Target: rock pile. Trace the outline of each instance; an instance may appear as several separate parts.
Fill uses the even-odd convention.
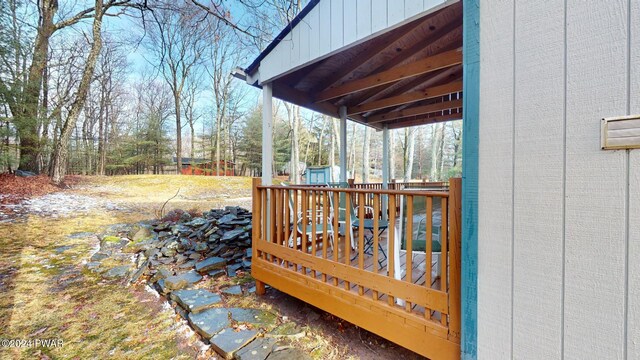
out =
[[[130,233],[131,243],[124,247],[123,252],[141,253],[149,265],[143,272],[157,280],[165,280],[158,283],[164,293],[168,290],[175,290],[200,280],[197,276],[204,275],[218,277],[223,275],[234,276],[237,270],[249,270],[251,266],[251,214],[248,210],[238,207],[227,207],[223,209],[214,209],[204,213],[202,217],[194,217],[184,212],[177,221],[164,221],[154,223],[147,227],[141,226]],[[177,268],[182,275],[169,274],[168,268]]]
[[[131,226],[114,225],[106,233],[119,235],[105,235],[101,237],[100,248],[85,266],[91,270],[100,274],[107,279],[129,279],[130,284],[144,277],[160,294],[164,295],[179,316],[185,320],[197,334],[225,359],[311,359],[308,355],[288,345],[287,339],[293,336],[304,336],[305,332],[289,321],[279,325],[278,316],[270,311],[260,309],[240,308],[227,306],[228,299],[249,294],[255,292],[254,282],[242,282],[243,278],[237,278],[239,284],[226,286],[217,290],[202,288],[207,284],[206,278],[216,278],[223,275],[234,277],[237,270],[248,270],[251,266],[251,213],[245,209],[237,207],[227,207],[206,212],[200,217],[194,217],[184,212],[173,221],[161,221]],[[135,254],[135,266],[131,265],[132,258],[131,254]]]

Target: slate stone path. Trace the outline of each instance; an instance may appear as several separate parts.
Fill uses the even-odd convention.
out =
[[[251,282],[220,288],[202,288],[214,282],[239,276],[236,272],[249,270],[251,265],[251,215],[247,210],[236,207],[207,211],[200,217],[193,218],[185,213],[177,222],[161,222],[113,226],[102,235],[99,250],[95,252],[85,266],[108,281],[120,281],[128,283],[144,281],[166,298],[171,306],[212,349],[225,359],[271,360],[276,359],[311,359],[308,355],[287,344],[291,339],[306,336],[296,324],[286,321],[270,311],[259,309],[228,307],[225,301],[255,292],[255,284]]]

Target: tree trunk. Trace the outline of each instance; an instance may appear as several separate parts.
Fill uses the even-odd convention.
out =
[[[222,126],[222,120],[220,115],[218,115],[216,121],[217,125],[216,126],[216,148],[215,152],[216,152],[215,156],[216,170],[216,176],[220,176],[220,145]]]
[[[415,140],[415,132],[413,129],[407,128],[407,144],[406,142],[407,150],[407,155],[405,172],[404,177],[404,181],[406,182],[411,180],[412,176],[413,164],[414,160]]]
[[[440,147],[438,140],[440,139],[439,135],[441,123],[437,123],[432,126],[431,147],[431,160],[430,181],[436,181],[438,178],[438,151]]]
[[[177,175],[181,175],[182,163],[182,145],[181,128],[182,130],[181,121],[181,108],[180,95],[178,91],[177,92],[177,87],[174,87],[174,96],[176,124],[176,145],[177,165],[176,163],[177,171]]]
[[[370,128],[367,126],[365,126],[365,129],[363,145],[362,170],[362,183],[369,183],[370,154],[370,149],[371,137]]]
[[[332,182],[336,182],[337,180],[334,173],[335,161],[335,152],[336,146],[339,141],[338,131],[337,126],[336,119],[332,118],[329,118],[330,124],[332,129],[331,134],[331,145],[329,153],[329,164],[331,167],[331,178]]]
[[[390,151],[389,160],[389,178],[390,180],[395,179],[396,175],[396,171],[395,150],[395,132],[392,128],[390,131],[389,129],[389,139],[390,137],[389,144],[389,153]]]
[[[353,123],[352,128],[352,146],[351,146],[349,151],[351,164],[351,175],[355,177],[356,160],[355,157],[355,147],[353,144],[355,143],[356,133],[356,125],[357,124]]]
[[[38,172],[38,160],[41,145],[38,136],[38,109],[43,80],[43,74],[48,55],[49,43],[50,38],[55,30],[53,21],[58,8],[58,0],[43,0],[40,6],[40,11],[41,17],[39,26],[37,31],[31,66],[30,66],[26,85],[24,91],[23,97],[20,102],[19,107],[11,109],[15,119],[15,123],[20,139],[20,161],[19,168],[23,170]]]
[[[439,153],[439,174],[438,181],[442,180],[444,172],[444,165],[445,159],[444,152],[445,148],[444,143],[445,145],[444,137],[445,135],[446,123],[442,123],[442,124],[439,135],[439,146],[440,144]]]
[[[93,34],[93,41],[82,76],[79,86],[67,118],[61,132],[60,138],[57,145],[54,150],[52,169],[52,180],[55,184],[59,184],[63,182],[65,178],[68,153],[68,147],[70,136],[74,128],[81,111],[86,101],[87,95],[96,64],[102,45],[101,31],[103,3],[102,0],[95,0],[95,13],[92,30]]]

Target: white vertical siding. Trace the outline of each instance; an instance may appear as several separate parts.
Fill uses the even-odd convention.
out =
[[[343,0],[330,0],[331,16],[330,21],[331,25],[330,34],[330,41],[331,49],[336,49],[342,47],[344,44],[344,33],[345,27],[343,13],[344,7]],[[322,21],[326,21],[326,19],[322,19]]]
[[[300,30],[298,31],[299,35],[299,58],[296,60],[299,61],[301,59],[310,57],[310,48],[311,38],[310,29],[310,25],[309,21],[313,20],[310,16],[307,20],[300,23],[300,26],[295,28]]]
[[[600,145],[600,118],[640,112],[640,26],[636,20],[640,14],[640,2],[624,0],[588,2],[552,0],[542,2],[501,2],[482,2],[480,11],[481,57],[480,91],[480,130],[479,235],[478,354],[480,359],[511,358],[623,359],[640,359],[640,189],[640,151],[602,151]]]
[[[561,349],[562,293],[563,185],[564,123],[564,0],[517,2],[515,6],[515,97],[514,166],[513,293],[513,359],[554,359],[560,357]]]
[[[394,24],[399,22],[403,20],[404,16],[405,0],[396,0],[391,3],[388,2],[387,9],[387,24]]]
[[[627,341],[628,352],[627,357],[631,359],[640,359],[640,150],[630,151],[629,172],[629,241],[628,266],[629,270],[628,277],[628,292],[627,296],[628,304]],[[630,114],[640,114],[640,23],[634,19],[640,18],[640,1],[631,1],[631,7],[629,16],[631,20],[630,39],[630,56],[629,60],[630,69],[629,96]]]
[[[344,3],[343,13],[344,21],[344,31],[343,38],[344,44],[348,44],[353,42],[357,40],[357,2],[353,0],[345,0]]]
[[[405,0],[404,13],[404,18],[409,18],[423,11],[424,1],[422,0]]]
[[[460,0],[321,0],[294,28],[285,40],[281,41],[262,61],[260,67],[260,81],[267,81],[287,73],[301,66],[318,60],[346,47],[352,46],[373,36],[401,25],[419,16],[423,16],[447,5],[455,3]]]
[[[567,2],[567,92],[566,199],[565,320],[565,356],[572,358],[622,358],[624,338],[625,248],[625,151],[602,151],[599,144],[600,118],[625,114],[627,102],[627,0],[609,0],[588,3]]]
[[[321,47],[321,32],[314,29],[321,29],[320,20],[320,9],[317,5],[315,8],[311,10],[307,17],[304,21],[306,27],[308,27],[307,33],[309,38],[308,37],[309,49],[309,58],[315,58],[320,55]]]
[[[484,14],[492,14],[491,18],[481,23],[480,44],[491,43],[491,46],[481,47],[480,95],[479,168],[478,235],[479,239],[478,284],[478,359],[511,359],[512,319],[511,315],[512,301],[512,196],[513,185],[512,172],[513,120],[513,3],[502,1],[483,2],[480,11],[483,20],[487,19]]]
[[[325,54],[331,51],[331,29],[333,25],[331,21],[331,0],[326,0],[320,2],[314,9],[319,8],[319,18],[320,40],[320,46],[319,53],[320,55]],[[268,68],[273,57],[269,54],[262,62],[261,69],[261,76],[265,79],[269,79],[268,73],[263,75],[264,68]],[[284,69],[278,68],[276,69],[269,69],[273,75],[277,75],[280,71],[284,72]],[[279,43],[276,48],[282,45]]]
[[[387,6],[388,8],[387,0],[372,0],[372,31],[375,32],[379,31],[387,27]]]
[[[372,21],[372,17],[371,0],[357,0],[356,5],[356,28],[357,26],[356,33],[357,39],[361,39],[371,34],[372,33],[372,29],[371,25]]]

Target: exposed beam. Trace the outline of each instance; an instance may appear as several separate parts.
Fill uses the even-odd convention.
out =
[[[367,103],[357,106],[349,108],[349,115],[363,113],[386,108],[405,104],[423,100],[462,91],[462,80],[428,88],[421,91],[417,91],[390,97]]]
[[[456,16],[455,20],[436,30],[406,50],[399,52],[395,57],[374,69],[371,73],[376,73],[390,69],[415,55],[429,46],[434,46],[444,37],[462,26],[462,16]],[[372,90],[367,92],[357,101],[354,103],[360,103],[378,94],[381,91]],[[449,50],[453,49],[450,45],[440,50]],[[459,44],[454,45],[456,48],[462,45],[460,40]]]
[[[423,115],[435,112],[458,108],[462,107],[462,100],[454,100],[414,107],[406,109],[373,116],[367,118],[367,124],[371,124],[381,122],[413,116]]]
[[[459,112],[456,113],[430,117],[420,117],[408,120],[396,120],[389,123],[387,125],[389,129],[394,129],[430,124],[449,121],[462,119],[463,114],[461,109],[458,109]]]
[[[374,89],[369,91],[363,92],[363,96],[358,96],[358,98],[349,101],[350,106],[355,106],[366,102],[370,102],[385,97],[389,97],[403,94],[408,92],[415,91],[415,89],[435,86],[436,84],[440,84],[457,80],[457,72],[462,73],[462,65],[456,66],[441,70],[433,74],[429,74],[417,77],[403,84],[397,84],[401,86],[394,85],[380,89]],[[392,90],[388,91],[390,87]]]
[[[352,93],[361,91],[413,77],[436,71],[437,70],[457,65],[462,63],[462,52],[457,49],[424,58],[414,62],[399,66],[356,80],[349,82],[337,87],[329,89],[320,93],[316,98],[316,102],[322,102]]]
[[[341,66],[339,70],[326,78],[311,89],[311,93],[316,93],[326,89],[350,74],[383,50],[397,42],[397,41],[423,24],[425,20],[417,20],[413,26],[410,24],[394,31],[391,34],[386,40],[377,42],[372,40],[370,45],[357,55],[355,59]]]

